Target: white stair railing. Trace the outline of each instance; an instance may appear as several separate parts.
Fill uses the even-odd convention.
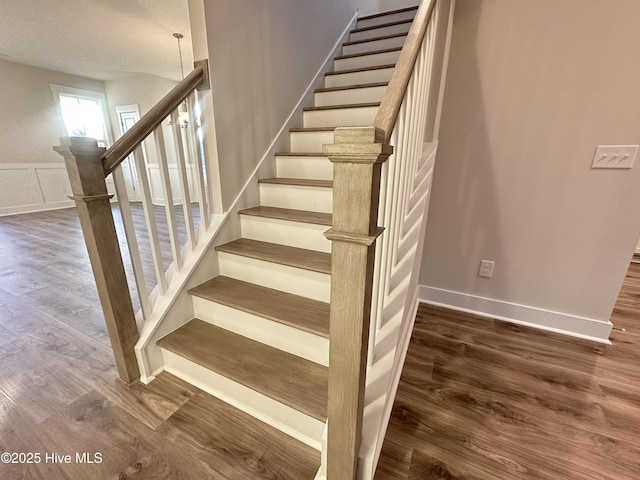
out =
[[[333,143],[323,147],[334,167],[333,227],[325,234],[332,242],[332,274],[327,448],[325,469],[327,480],[372,479],[382,446],[411,333],[417,305],[417,287],[437,143],[437,132],[454,4],[454,0],[425,0],[420,6],[384,96],[373,126],[336,128]]]
[[[212,209],[212,181],[203,160],[203,136],[197,90],[208,89],[208,67],[205,59],[196,63],[196,68],[108,149],[99,148],[95,140],[81,137],[64,137],[55,149],[64,157],[89,254],[121,381],[130,384],[138,380],[140,373],[134,350],[141,328],[152,312],[159,297],[165,294],[174,275],[182,270],[185,257],[198,246],[203,233],[209,228]],[[137,174],[137,187],[141,194],[145,228],[137,228],[121,163],[131,155]],[[123,260],[105,180],[111,173],[113,177],[125,236],[122,246],[128,250],[130,263]],[[125,263],[131,265],[137,297],[135,302],[128,285]],[[153,270],[145,275],[142,250],[147,242]],[[167,239],[163,235],[158,221],[166,222]],[[157,178],[151,178],[151,165],[157,166]],[[154,200],[159,198],[165,209],[154,207]],[[141,310],[138,321],[134,312],[138,304]],[[149,158],[145,152],[156,151],[155,158]],[[197,215],[192,201],[198,201]],[[170,129],[170,137],[165,137],[165,129]]]

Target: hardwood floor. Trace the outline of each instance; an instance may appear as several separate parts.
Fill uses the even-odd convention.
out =
[[[102,453],[102,463],[90,464],[33,464],[0,464],[0,479],[214,479],[312,479],[319,464],[318,454],[276,432],[170,375],[161,375],[156,382],[128,390],[113,381],[116,374],[82,237],[73,209],[0,218],[0,451],[70,454]],[[616,327],[609,347],[484,319],[421,306],[376,478],[380,480],[487,479],[639,479],[640,473],[640,264],[631,266],[611,319]]]
[[[77,479],[284,479],[297,480],[313,478],[321,462],[318,453],[170,375],[162,374],[148,386],[139,385],[129,390],[114,381],[117,375],[75,209],[69,209],[0,218],[0,453],[40,453],[40,463],[22,464],[0,463],[0,480]],[[71,463],[50,463],[45,454],[71,455]],[[75,453],[96,460],[93,464],[76,462]],[[142,255],[150,255],[139,228]],[[162,235],[163,253],[169,253],[168,236]],[[137,225],[144,225],[139,209],[133,209]],[[125,253],[126,269],[132,273]],[[120,234],[119,217],[115,215]]]
[[[612,316],[615,329],[611,336],[612,345],[602,345],[422,305],[419,310],[412,340],[376,477],[381,480],[474,479],[497,479],[638,480],[640,472],[640,265],[632,263]]]

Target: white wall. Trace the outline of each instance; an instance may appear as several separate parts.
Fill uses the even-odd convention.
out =
[[[427,237],[420,284],[463,294],[452,298],[491,310],[492,302],[482,302],[472,295],[566,314],[567,329],[573,316],[607,322],[640,232],[637,207],[640,203],[640,162],[631,170],[590,170],[590,166],[597,144],[640,144],[640,3],[635,0],[537,0],[462,0],[457,3],[454,31]],[[495,260],[496,266],[492,280],[477,277],[480,259]]]
[[[268,2],[258,2],[247,0],[204,2],[204,10],[212,77],[212,85],[223,200],[226,209],[230,205],[283,124],[355,12],[355,5],[345,0],[272,0]],[[195,12],[194,2],[190,3],[190,11]]]
[[[177,85],[175,81],[148,74],[139,74],[122,79],[113,80],[105,82],[109,114],[115,139],[121,136],[119,120],[115,107],[127,105],[137,104],[141,118],[145,114],[167,94],[171,89]],[[149,178],[152,198],[155,204],[164,204],[164,197],[158,165],[158,155],[153,134],[152,133],[144,144],[144,151],[147,163],[147,174]],[[174,197],[174,202],[181,202],[182,196],[179,184],[176,161],[175,146],[171,127],[166,120],[162,125],[165,142],[167,159],[170,166],[170,176]]]
[[[62,73],[0,60],[0,146],[0,215],[63,207],[73,204],[65,197],[70,191],[62,157],[51,148],[59,143],[59,137],[66,135],[50,88],[51,83],[101,92],[105,92],[103,82]]]
[[[66,135],[60,122],[50,87],[51,83],[101,92],[105,92],[103,82],[38,68],[0,60],[0,109],[4,114],[0,116],[0,141],[3,149],[0,155],[0,163],[34,163],[62,162],[61,156],[52,150],[52,146],[59,144],[59,137]]]
[[[106,81],[105,86],[111,127],[114,134],[114,139],[120,137],[120,129],[118,116],[116,112],[116,107],[126,105],[137,104],[141,116],[145,114],[167,94],[171,89],[177,85],[175,81],[148,74],[140,74],[121,79]],[[152,135],[151,140],[145,144],[149,162],[156,163],[157,157]],[[171,129],[165,123],[163,131],[165,138],[171,139]]]

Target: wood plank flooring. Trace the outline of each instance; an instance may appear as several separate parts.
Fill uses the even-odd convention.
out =
[[[170,375],[162,374],[148,386],[138,385],[130,390],[113,381],[117,376],[75,208],[0,218],[0,452],[38,452],[42,462],[25,465],[0,463],[0,480],[149,479],[177,480],[184,479],[280,479],[297,480],[313,478],[320,464],[318,453]],[[45,462],[44,453],[76,454],[102,454],[102,463],[88,464],[54,464]],[[144,221],[134,203],[135,222],[144,226]],[[169,252],[168,236],[162,235],[163,252]],[[144,238],[140,232],[141,249],[146,256]],[[122,233],[119,216],[115,215],[118,231]],[[158,209],[157,216],[161,218],[164,209]],[[126,269],[131,270],[125,253]]]
[[[227,406],[174,377],[164,375],[150,385],[128,390],[113,382],[116,374],[75,210],[71,209],[0,218],[0,451],[73,453],[78,452],[103,453],[101,465],[0,465],[0,480],[143,478],[148,479],[312,479],[319,462],[318,455],[295,442],[282,452],[280,432],[264,431]],[[468,479],[593,479],[638,480],[640,471],[640,264],[631,266],[611,319],[616,327],[611,337],[613,345],[605,346],[451,312],[421,307],[376,478],[380,480]]]
[[[632,263],[612,316],[615,329],[611,336],[612,345],[603,345],[422,305],[420,309],[376,476],[377,480],[475,479],[498,480],[541,479],[592,480],[637,480],[640,476],[640,265]]]

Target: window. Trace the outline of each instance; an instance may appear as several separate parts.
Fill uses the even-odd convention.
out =
[[[64,134],[68,136],[83,136],[95,138],[100,146],[106,147],[110,142],[109,132],[106,125],[105,95],[100,92],[95,92],[58,85],[51,84],[51,88],[58,107],[63,127]]]

